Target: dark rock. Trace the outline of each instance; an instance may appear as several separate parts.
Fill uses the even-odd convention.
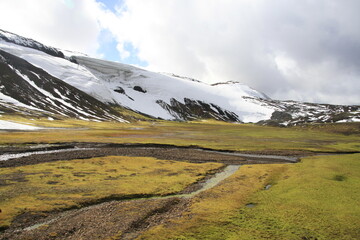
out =
[[[351,114],[347,112],[341,112],[343,113],[338,113],[333,115],[331,120],[334,122],[337,122],[338,121],[347,119],[351,117]]]
[[[14,43],[18,45],[35,49],[46,53],[52,56],[57,57],[63,58],[65,57],[63,53],[59,50],[55,48],[44,45],[32,39],[25,38],[20,36],[16,34],[11,33],[3,30],[0,30],[0,38],[7,42]],[[1,33],[1,31],[12,34],[15,38],[14,39],[10,38],[9,38]]]
[[[71,63],[72,62],[76,64],[78,64],[77,59],[76,61],[76,57],[72,56],[68,59]]]
[[[43,70],[18,57],[1,50],[0,51],[0,83],[1,87],[0,92],[15,99],[23,104],[44,110],[49,114],[62,114],[64,116],[79,118],[91,118],[113,120],[121,118],[120,113],[116,111],[110,106],[101,102],[93,97],[57,78],[49,74]],[[2,104],[1,109],[14,107],[13,105],[9,106]],[[51,115],[52,118],[57,118],[53,115]],[[52,97],[47,96],[50,94]]]
[[[121,87],[119,87],[113,91],[120,93],[121,94],[125,94],[125,90]]]
[[[276,121],[288,121],[292,120],[292,118],[291,114],[287,113],[288,112],[275,111],[272,113],[271,120]]]
[[[133,90],[134,88],[134,90],[140,92],[144,93],[148,92],[139,86],[134,86]]]
[[[226,110],[214,104],[210,103],[206,103],[202,101],[189,99],[184,97],[184,104],[173,98],[172,98],[169,104],[161,100],[158,100],[157,103],[169,112],[173,116],[178,120],[185,120],[208,119],[212,119],[231,122],[240,122],[239,117],[234,113]]]
[[[256,124],[260,125],[264,125],[274,127],[286,127],[277,121],[269,120],[262,120],[256,123]]]

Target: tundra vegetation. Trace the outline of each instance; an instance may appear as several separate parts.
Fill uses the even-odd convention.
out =
[[[360,123],[324,124],[286,128],[260,126],[253,124],[235,124],[215,121],[181,122],[157,121],[141,121],[127,124],[112,122],[92,122],[70,119],[51,121],[47,119],[35,119],[31,121],[22,117],[4,117],[2,119],[51,128],[40,131],[28,132],[2,132],[0,141],[1,145],[37,143],[82,142],[130,143],[148,143],[171,144],[181,146],[195,145],[201,147],[222,150],[245,151],[266,151],[270,152],[291,151],[332,152],[359,152]]]
[[[360,207],[357,203],[360,198],[360,154],[351,154],[347,155],[319,156],[304,158],[300,163],[289,165],[250,165],[241,167],[237,173],[217,186],[193,198],[191,207],[187,212],[183,213],[183,217],[158,226],[143,234],[139,239],[292,239],[357,239],[360,235]],[[271,186],[267,191],[265,186]]]
[[[356,239],[360,234],[360,208],[358,202],[360,198],[360,123],[309,125],[285,128],[262,126],[251,124],[235,124],[212,121],[182,122],[154,121],[142,121],[130,123],[94,122],[66,119],[52,121],[40,118],[31,120],[18,116],[3,116],[2,120],[9,120],[48,128],[39,131],[23,132],[1,132],[0,143],[3,147],[50,143],[89,142],[116,143],[154,143],[187,146],[191,145],[219,150],[241,151],[264,154],[301,155],[314,155],[314,153],[326,153],[326,155],[309,156],[294,164],[272,164],[244,165],[233,175],[216,186],[191,198],[189,206],[180,216],[147,229],[138,236],[139,239]],[[14,218],[25,213],[35,214],[39,212],[56,211],[83,206],[112,198],[119,200],[134,197],[145,197],[169,195],[180,191],[223,166],[218,163],[208,163],[198,164],[139,157],[107,156],[107,157],[54,162],[0,169],[0,222],[1,227],[9,226]]]
[[[10,168],[0,168],[0,201],[2,212],[0,216],[1,227],[7,226],[15,216],[28,212],[34,213],[73,208],[91,204],[105,200],[120,199],[126,199],[167,195],[176,193],[182,190],[187,186],[201,179],[207,174],[221,167],[223,164],[215,163],[195,164],[191,163],[157,160],[152,158],[136,157],[109,156],[109,157],[54,162]]]

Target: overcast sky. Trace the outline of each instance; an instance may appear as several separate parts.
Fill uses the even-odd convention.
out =
[[[154,71],[169,72],[195,78],[210,83],[229,81],[239,81],[265,93],[275,99],[288,99],[315,102],[341,104],[360,104],[360,0],[191,0],[0,0],[0,28],[28,37],[53,46],[86,53],[92,56],[141,66]]]

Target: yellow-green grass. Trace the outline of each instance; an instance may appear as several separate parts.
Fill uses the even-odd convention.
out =
[[[61,161],[38,164],[34,165],[0,169],[0,215],[0,227],[8,226],[14,217],[25,212],[49,211],[74,207],[107,198],[115,198],[119,199],[134,196],[166,195],[178,192],[202,178],[208,173],[220,168],[223,164],[215,163],[196,164],[192,163],[158,160],[153,158],[135,157],[111,156],[81,160]]]
[[[145,121],[154,121],[154,119],[142,114],[131,110],[126,108],[117,106],[118,107],[113,107],[113,109],[119,112],[124,119],[129,121],[131,122],[140,121],[138,120]]]
[[[102,129],[113,128],[123,124],[122,123],[116,122],[107,121],[103,122],[95,121],[87,121],[78,119],[70,118],[66,118],[62,116],[55,120],[50,119],[41,117],[33,117],[29,118],[25,116],[19,115],[1,115],[0,120],[12,121],[18,123],[47,128],[70,128],[95,129],[99,128]]]
[[[52,129],[40,131],[28,132],[0,132],[0,144],[18,144],[32,142],[42,143],[65,142],[101,142],[124,143],[155,143],[181,145],[196,145],[216,149],[220,149],[244,151],[283,150],[292,151],[290,150],[333,152],[355,152],[360,151],[360,134],[347,135],[338,133],[334,133],[336,127],[330,127],[325,130],[321,128],[302,128],[298,127],[292,128],[280,128],[254,125],[252,124],[233,124],[213,121],[199,122],[168,122],[164,121],[150,122],[138,122],[129,124],[110,122],[92,122],[68,119],[56,121],[50,121],[46,119],[34,120],[34,124],[49,127],[67,127],[72,129]],[[336,126],[353,126],[358,129],[360,124],[340,124]],[[344,131],[352,128],[346,127]]]
[[[317,124],[312,124],[299,126],[296,128],[305,128],[309,130],[322,131],[322,132],[337,133],[347,135],[359,135],[360,133],[360,123],[358,122],[352,123],[348,122],[350,123],[337,123]]]
[[[277,165],[268,165],[243,167],[230,179],[223,184],[213,189],[207,191],[205,195],[194,200],[189,212],[185,213],[179,220],[175,220],[170,224],[157,226],[144,234],[139,239],[285,239],[359,239],[360,233],[360,154],[346,155],[320,156],[303,159],[301,163],[290,165],[285,165],[281,168]],[[268,190],[264,190],[264,185],[271,183],[272,187]],[[254,207],[246,207],[247,203],[253,203]]]
[[[286,165],[275,164],[271,165],[246,165],[241,167],[236,173],[213,188],[201,193],[192,199],[191,206],[189,210],[184,213],[181,218],[176,219],[165,225],[160,225],[143,234],[139,239],[224,239],[225,234],[234,230],[231,218],[236,215],[243,206],[248,203],[251,196],[256,192],[263,188],[266,184],[270,183],[290,165]]]

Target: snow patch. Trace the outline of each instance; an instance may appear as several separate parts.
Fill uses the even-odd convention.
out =
[[[43,128],[32,126],[31,126],[23,124],[15,123],[10,121],[0,120],[0,129],[3,130],[38,130]]]

